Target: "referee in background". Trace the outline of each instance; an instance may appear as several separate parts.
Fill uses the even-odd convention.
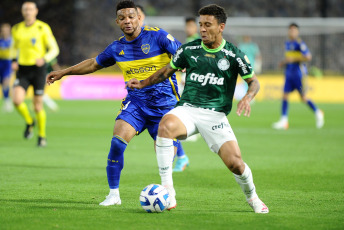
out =
[[[12,34],[14,45],[14,49],[16,50],[18,59],[12,65],[14,70],[17,70],[16,79],[14,83],[13,100],[15,107],[26,122],[26,128],[24,134],[24,138],[29,139],[33,137],[33,129],[36,123],[34,119],[31,115],[25,101],[26,92],[29,86],[32,84],[34,91],[33,103],[38,125],[38,147],[44,147],[47,145],[46,136],[46,113],[43,107],[43,98],[45,83],[45,78],[47,70],[46,64],[58,56],[59,50],[56,40],[49,25],[37,19],[38,9],[36,3],[29,1],[25,1],[22,6],[22,13],[24,21],[13,26],[12,30]]]

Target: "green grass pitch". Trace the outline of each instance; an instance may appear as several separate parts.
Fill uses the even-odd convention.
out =
[[[142,133],[129,144],[125,153],[125,164],[121,179],[120,190],[122,206],[102,207],[98,205],[104,199],[108,192],[105,166],[113,129],[114,119],[121,103],[116,101],[58,101],[60,109],[57,113],[48,112],[48,147],[43,149],[35,147],[37,139],[25,140],[21,137],[25,124],[16,112],[9,114],[0,113],[0,229],[173,229],[344,229],[344,104],[319,104],[325,112],[326,122],[322,130],[316,130],[313,114],[307,107],[300,103],[291,103],[290,108],[290,129],[286,131],[278,131],[271,129],[271,123],[279,119],[280,102],[257,102],[253,105],[251,118],[239,117],[234,113],[229,116],[229,120],[238,139],[244,160],[251,167],[258,194],[270,209],[270,213],[265,215],[254,214],[247,204],[239,187],[218,156],[211,152],[201,138],[196,142],[184,142],[184,148],[190,159],[190,166],[182,173],[173,174],[178,204],[177,209],[159,214],[148,214],[139,206],[139,193],[147,184],[160,183],[155,155],[152,142],[147,132]]]

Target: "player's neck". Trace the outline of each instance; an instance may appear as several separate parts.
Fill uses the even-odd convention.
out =
[[[36,20],[36,18],[32,18],[34,19],[28,19],[24,20],[26,26],[28,27],[32,25],[33,25]]]
[[[124,34],[126,39],[126,41],[131,41],[135,39],[140,35],[141,31],[141,27],[138,27],[138,28],[131,36],[126,34]]]
[[[223,40],[222,36],[221,39],[216,39],[213,43],[209,44],[203,44],[209,49],[216,49],[222,45]]]
[[[12,36],[8,35],[0,35],[0,39],[2,39],[6,40],[10,38]]]
[[[289,37],[288,36],[289,40],[294,41],[298,40],[300,38],[298,37]]]

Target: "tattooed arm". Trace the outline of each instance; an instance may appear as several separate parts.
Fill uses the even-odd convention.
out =
[[[251,109],[250,104],[250,102],[255,96],[258,92],[260,88],[260,85],[258,80],[256,76],[254,74],[252,78],[245,79],[248,85],[248,90],[246,94],[239,102],[237,106],[237,110],[236,112],[239,117],[244,110],[244,116],[250,116]]]
[[[132,89],[137,88],[135,89],[139,89],[152,85],[157,84],[165,80],[171,76],[178,70],[174,69],[169,64],[159,70],[153,74],[148,78],[142,81],[138,81],[138,80],[134,78],[128,81],[126,86]]]

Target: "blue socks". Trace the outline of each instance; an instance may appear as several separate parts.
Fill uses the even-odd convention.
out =
[[[288,101],[287,100],[283,100],[282,103],[282,116],[287,116],[288,114]]]
[[[316,112],[317,108],[314,103],[310,100],[308,100],[307,103],[310,108],[315,112]]]
[[[178,141],[176,148],[177,146],[177,155],[178,157],[182,157],[185,156],[185,153],[182,146],[180,141]]]
[[[10,98],[9,97],[9,88],[3,88],[3,93],[4,99]]]
[[[108,182],[110,189],[115,189],[119,188],[120,176],[122,170],[124,165],[124,152],[126,148],[128,143],[123,139],[117,135],[112,138],[111,145],[108,157],[106,170],[107,174]]]

